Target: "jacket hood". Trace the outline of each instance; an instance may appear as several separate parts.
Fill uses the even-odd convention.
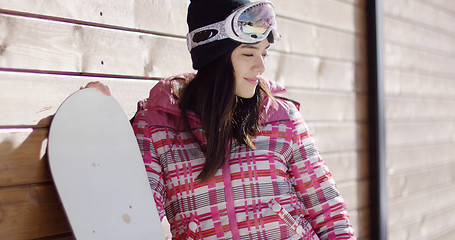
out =
[[[177,91],[181,90],[181,81],[184,79],[192,79],[196,75],[193,73],[189,73],[170,77],[161,80],[151,89],[149,97],[146,104],[146,117],[155,124],[166,126],[173,125],[171,126],[181,125],[177,122],[181,114],[179,106],[179,101],[176,96],[178,95]],[[284,98],[275,96],[274,98],[266,97],[264,101],[263,109],[265,118],[262,122],[264,123],[269,122],[289,119],[289,107],[287,101],[283,101]],[[268,88],[272,95],[285,93],[286,89],[276,82],[263,78],[260,80],[263,81]],[[199,120],[194,112],[188,112],[189,121],[193,123],[191,127],[199,127]],[[298,102],[293,102],[298,109],[299,105]]]

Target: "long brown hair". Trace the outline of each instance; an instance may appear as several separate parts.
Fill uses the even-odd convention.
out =
[[[260,130],[261,108],[263,100],[265,95],[272,96],[266,86],[260,80],[254,96],[249,99],[244,99],[236,96],[235,91],[235,82],[234,71],[231,59],[232,50],[217,59],[205,67],[199,70],[195,77],[190,81],[184,89],[179,100],[179,106],[182,112],[182,120],[188,129],[199,144],[205,155],[206,161],[202,170],[198,177],[203,182],[215,174],[217,170],[221,168],[225,160],[226,151],[229,151],[228,147],[231,139],[235,139],[239,144],[245,144],[250,148],[255,149],[253,139]],[[189,110],[196,113],[200,120],[206,137],[206,144],[198,140],[191,131],[187,114]]]

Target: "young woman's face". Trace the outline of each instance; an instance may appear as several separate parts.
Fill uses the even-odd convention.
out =
[[[232,52],[231,59],[233,65],[234,71],[236,90],[236,95],[240,97],[246,98],[250,98],[254,96],[255,92],[258,82],[258,78],[265,70],[265,59],[267,55],[267,51],[270,46],[270,44],[266,38],[264,40],[256,44],[241,44]]]

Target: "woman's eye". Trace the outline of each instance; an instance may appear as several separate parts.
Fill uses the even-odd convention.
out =
[[[247,57],[252,57],[254,55],[252,54],[242,54]]]

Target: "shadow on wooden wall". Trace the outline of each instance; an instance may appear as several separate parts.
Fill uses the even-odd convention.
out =
[[[41,127],[48,125],[53,116],[49,116],[40,120],[37,125],[26,128],[8,129],[9,138],[4,138],[0,144],[0,195],[0,239],[6,239],[10,240],[19,239],[74,239],[71,229],[65,214],[56,189],[53,183],[50,171],[46,152],[47,144],[48,127]],[[22,142],[18,147],[14,146],[14,142]]]

